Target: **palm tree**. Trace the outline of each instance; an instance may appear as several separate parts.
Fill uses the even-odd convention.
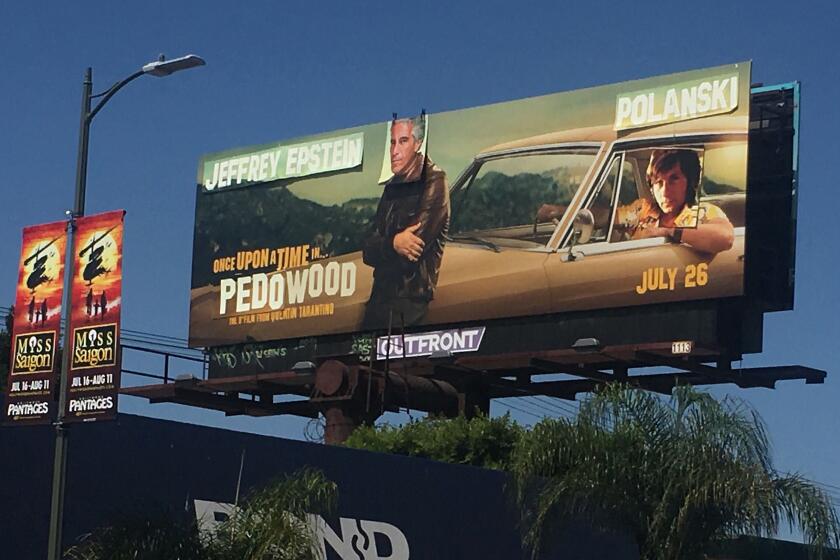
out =
[[[820,557],[824,547],[837,545],[840,525],[827,495],[802,476],[781,474],[772,467],[766,430],[758,414],[742,401],[728,397],[720,400],[688,387],[678,387],[669,400],[628,386],[615,385],[604,389],[582,404],[575,419],[545,419],[524,435],[515,452],[513,472],[517,500],[522,510],[526,539],[536,557],[552,524],[569,519],[586,520],[606,530],[629,531],[636,541],[642,560],[670,560],[699,558],[717,541],[740,534],[773,535],[783,522],[800,529]]]
[[[188,519],[182,514],[166,512],[149,515],[135,514],[122,516],[109,526],[97,529],[64,553],[67,560],[149,560],[158,559],[181,560],[317,560],[320,554],[313,525],[307,522],[307,514],[324,514],[332,509],[336,494],[336,486],[317,471],[306,469],[278,479],[253,493],[241,507],[233,508],[230,517],[211,534],[200,535],[194,519]]]
[[[320,550],[316,545],[315,526],[307,521],[310,514],[322,514],[333,510],[336,494],[336,484],[325,479],[322,473],[309,469],[305,469],[290,476],[283,477],[250,496],[242,507],[235,509],[229,519],[218,528],[208,545],[210,553],[207,557],[216,560],[319,560]]]
[[[196,530],[195,522],[182,513],[163,510],[141,514],[127,513],[118,516],[110,525],[98,528],[81,539],[79,543],[69,548],[64,554],[65,560],[150,560],[160,558],[168,558],[180,560],[206,560],[205,549]]]

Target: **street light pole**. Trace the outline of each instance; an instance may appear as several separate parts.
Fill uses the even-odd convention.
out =
[[[81,115],[77,161],[74,204],[71,219],[83,215],[84,210],[88,153],[89,137],[91,117],[89,117],[91,105],[92,79],[92,68],[88,67],[86,70],[83,85],[83,89]]]
[[[68,436],[67,428],[64,423],[68,384],[70,357],[72,343],[70,330],[71,302],[70,288],[74,271],[74,248],[75,220],[84,215],[90,126],[92,120],[113,95],[128,83],[145,74],[164,77],[178,71],[204,65],[205,61],[194,54],[167,61],[162,54],[158,60],[145,65],[139,70],[99,94],[92,95],[92,68],[86,68],[83,86],[74,203],[73,209],[69,214],[62,311],[63,335],[58,407],[55,425],[56,431],[48,548],[48,560],[61,560],[61,551]],[[96,105],[91,109],[92,100],[100,98]]]

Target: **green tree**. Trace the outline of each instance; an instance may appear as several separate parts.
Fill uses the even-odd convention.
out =
[[[553,525],[570,518],[587,520],[606,529],[632,532],[643,560],[670,560],[700,558],[714,543],[739,534],[774,535],[783,521],[800,528],[819,556],[823,547],[838,544],[838,519],[826,494],[801,476],[780,474],[772,466],[766,429],[757,414],[740,400],[728,398],[718,401],[709,395],[685,386],[676,389],[671,400],[624,386],[607,387],[581,405],[579,416],[573,419],[545,419],[525,434],[516,450],[513,470],[517,500],[522,509],[526,538],[537,556],[544,537]]]
[[[470,465],[488,468],[508,470],[512,453],[524,430],[507,415],[491,418],[481,415],[468,419],[462,416],[453,419],[427,418],[412,421],[402,426],[396,427],[386,425],[357,428],[344,444],[348,447],[395,454],[426,458],[445,462]]]
[[[323,514],[332,510],[336,495],[336,486],[317,471],[305,470],[280,478],[251,494],[241,506],[234,509],[229,518],[211,534],[200,535],[195,520],[185,517],[183,513],[164,512],[150,515],[125,515],[108,526],[97,529],[65,552],[65,560],[153,560],[161,559],[184,560],[315,560],[320,554],[315,541],[314,528],[306,522],[306,514]]]

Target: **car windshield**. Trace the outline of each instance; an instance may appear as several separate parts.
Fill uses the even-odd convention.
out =
[[[454,187],[451,195],[453,212],[449,235],[454,239],[469,243],[482,240],[505,246],[546,245],[554,230],[595,159],[596,150],[573,150],[510,155],[476,162],[463,181]]]

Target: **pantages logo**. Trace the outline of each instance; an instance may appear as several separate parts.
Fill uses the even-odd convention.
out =
[[[112,409],[114,406],[114,402],[112,396],[99,396],[95,397],[73,398],[69,400],[68,407],[69,412],[74,413],[97,412],[106,411]]]
[[[99,325],[74,329],[73,350],[71,369],[84,369],[116,365],[117,343],[116,323],[111,324]]]
[[[478,327],[446,330],[379,337],[376,344],[378,360],[384,360],[388,357],[393,358],[429,356],[437,352],[452,353],[473,352],[479,349],[486,327]]]
[[[31,416],[40,416],[49,413],[49,403],[45,401],[28,401],[30,402],[8,403],[7,416],[13,418],[17,418]]]
[[[410,556],[409,544],[405,534],[397,527],[386,522],[341,517],[338,521],[338,527],[334,528],[321,516],[309,514],[306,520],[316,537],[316,545],[322,559],[327,560],[409,560]],[[204,535],[211,535],[238,509],[233,504],[200,500],[193,500],[199,531]]]
[[[53,366],[55,343],[55,331],[38,332],[22,334],[15,337],[14,348],[14,356],[11,375],[41,373],[47,373],[52,372]]]

